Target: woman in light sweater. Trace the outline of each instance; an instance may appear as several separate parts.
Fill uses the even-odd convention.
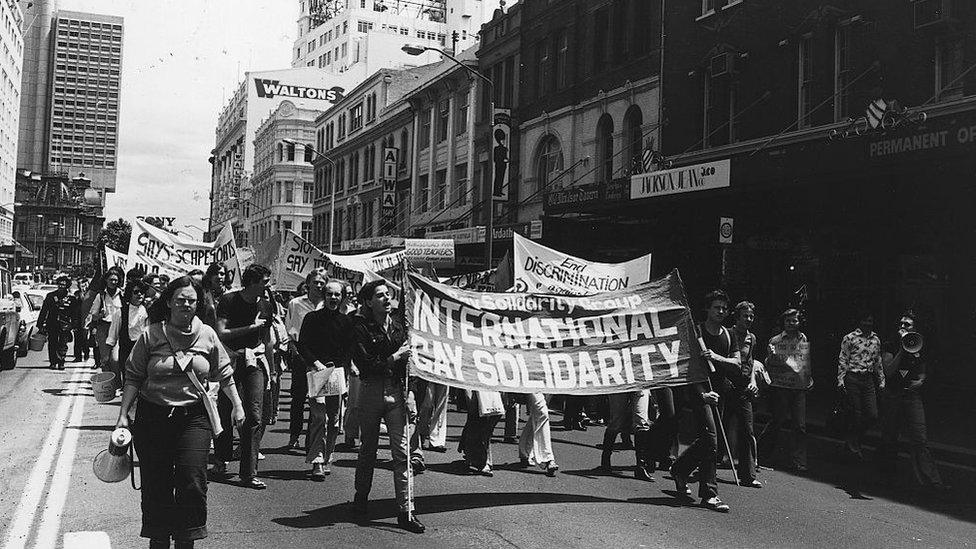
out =
[[[194,540],[207,537],[207,482],[206,467],[211,438],[220,424],[211,395],[216,383],[233,404],[232,420],[239,425],[244,421],[243,407],[232,377],[230,361],[214,330],[199,319],[196,313],[203,300],[202,289],[187,277],[181,277],[170,283],[160,297],[166,308],[166,320],[152,324],[137,340],[128,359],[120,414],[116,426],[129,428],[129,413],[138,399],[137,415],[132,428],[135,447],[142,471],[142,527],[140,535],[150,539],[150,549],[169,548],[171,537],[177,549],[193,548]]]

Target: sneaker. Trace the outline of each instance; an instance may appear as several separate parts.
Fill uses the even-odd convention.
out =
[[[257,458],[259,461],[267,459],[263,453],[259,452],[258,453]]]
[[[740,486],[754,488],[758,489],[763,487],[763,485],[759,480],[755,479],[749,481],[744,480],[740,481]]]
[[[730,512],[730,507],[719,499],[718,497],[711,497],[713,498],[703,499],[701,503],[701,506],[711,510],[723,513],[727,513]]]
[[[293,434],[290,438],[288,443],[285,448],[287,450],[299,450],[299,436]]]
[[[675,483],[675,490],[679,497],[691,497],[692,493],[691,490],[688,486],[688,482],[687,477],[675,471],[673,465],[669,471]]]
[[[319,463],[313,463],[312,468],[309,475],[311,480],[317,482],[324,482],[326,474],[325,473],[323,464]]]
[[[486,464],[483,468],[475,470],[480,475],[488,477],[493,477],[493,472],[491,466]]]
[[[529,459],[526,457],[520,456],[518,464],[514,466],[519,469],[524,469],[529,467],[530,465]]]

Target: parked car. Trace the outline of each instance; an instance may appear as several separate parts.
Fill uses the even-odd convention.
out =
[[[16,304],[12,294],[12,279],[11,274],[5,263],[0,262],[0,312],[0,370],[10,370],[15,368],[17,359],[17,346],[20,336],[20,319]]]
[[[16,287],[19,286],[25,286],[29,287],[39,282],[37,276],[32,273],[28,272],[21,272],[13,275],[12,285]]]
[[[37,322],[42,304],[48,292],[37,290],[25,290],[19,291],[15,290],[13,294],[16,305],[20,314],[20,326],[18,340],[18,346],[17,357],[24,357],[28,354],[30,338],[38,331]]]

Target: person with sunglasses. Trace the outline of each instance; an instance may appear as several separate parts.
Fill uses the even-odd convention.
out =
[[[907,439],[913,478],[918,487],[940,492],[945,488],[935,462],[928,448],[925,412],[921,393],[927,377],[927,365],[923,349],[906,349],[902,342],[907,333],[918,333],[915,312],[907,311],[901,315],[896,336],[886,344],[882,357],[886,383],[882,392],[882,444],[879,450],[882,473],[891,480],[896,479],[899,433]]]
[[[142,303],[148,287],[141,281],[135,279],[126,289],[124,296],[125,305],[114,313],[107,338],[107,344],[111,346],[118,345],[119,363],[124,365],[132,349],[139,337],[148,327],[148,312]],[[125,368],[120,369],[124,380]]]

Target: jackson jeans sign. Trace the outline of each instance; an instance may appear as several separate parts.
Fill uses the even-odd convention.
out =
[[[636,175],[631,178],[631,199],[637,199],[721,188],[730,186],[730,159],[725,159],[712,162]]]

